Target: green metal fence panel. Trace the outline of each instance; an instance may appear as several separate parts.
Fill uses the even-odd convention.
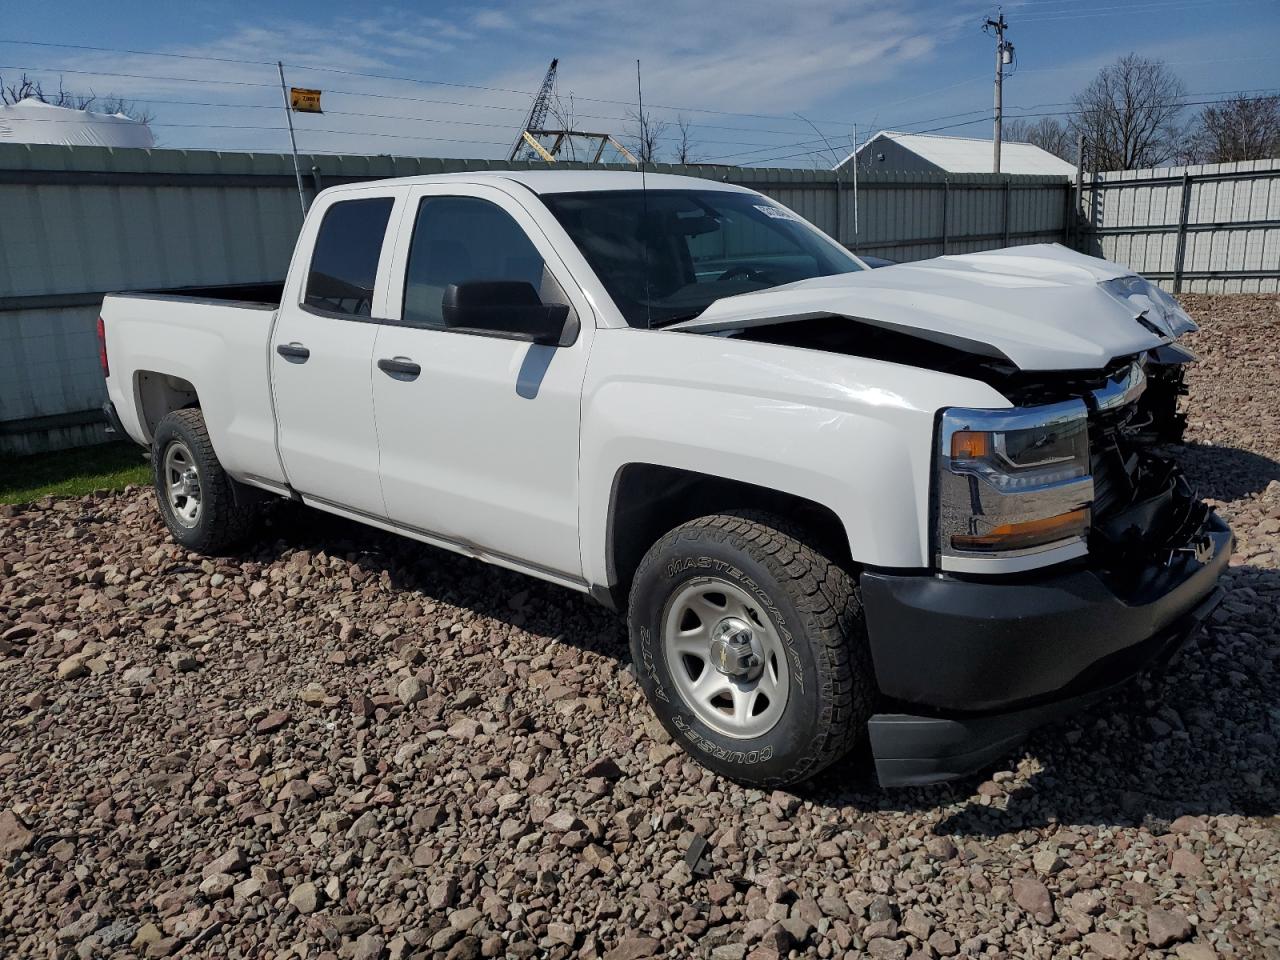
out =
[[[284,276],[302,220],[291,156],[285,154],[0,144],[0,454],[94,441],[103,435],[97,412],[104,393],[96,358],[93,323],[104,292],[274,280]],[[653,170],[745,185],[776,199],[859,253],[910,260],[1019,243],[1063,240],[1066,183],[1063,178],[879,173],[860,175],[855,195],[851,175],[822,170],[655,164]],[[303,154],[298,157],[306,194],[333,184],[389,177],[483,170],[546,169],[541,163],[384,156]]]

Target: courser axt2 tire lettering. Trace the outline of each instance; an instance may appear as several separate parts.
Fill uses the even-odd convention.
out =
[[[668,533],[649,550],[636,572],[630,595],[629,624],[637,677],[659,720],[690,755],[714,771],[756,786],[778,786],[809,778],[845,754],[864,732],[872,705],[871,670],[856,583],[847,571],[811,546],[780,517],[742,512],[701,517]]]

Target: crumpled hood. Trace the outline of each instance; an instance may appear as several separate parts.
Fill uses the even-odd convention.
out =
[[[1138,353],[1175,338],[1155,302],[1138,287],[1104,283],[1134,274],[1128,267],[1077,253],[1057,244],[1039,244],[947,257],[813,279],[717,300],[696,318],[667,329],[707,333],[828,315],[845,316],[986,356],[1006,358],[1022,370],[1100,369],[1117,357]]]

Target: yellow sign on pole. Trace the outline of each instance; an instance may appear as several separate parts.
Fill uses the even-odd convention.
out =
[[[290,92],[291,109],[296,112],[322,113],[321,104],[321,90],[291,87]]]

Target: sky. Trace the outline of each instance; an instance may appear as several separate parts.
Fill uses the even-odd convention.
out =
[[[294,115],[300,152],[500,158],[509,152],[552,57],[559,58],[557,96],[572,109],[576,128],[633,136],[638,58],[646,110],[668,126],[659,159],[671,159],[679,119],[687,123],[694,158],[704,162],[781,166],[827,166],[880,128],[990,138],[995,46],[981,22],[1002,8],[1018,60],[1003,89],[1006,117],[1059,113],[1102,67],[1128,52],[1163,60],[1181,77],[1193,101],[1280,91],[1280,0],[1013,0],[1002,5],[967,2],[856,0],[704,0],[684,3],[650,0],[363,4],[325,0],[270,2],[99,2],[47,0],[6,21],[0,33],[0,76],[7,85],[25,72],[51,89],[124,96],[151,113],[158,147],[287,153],[289,144],[276,61],[284,61],[288,85],[322,89],[323,115]]]

